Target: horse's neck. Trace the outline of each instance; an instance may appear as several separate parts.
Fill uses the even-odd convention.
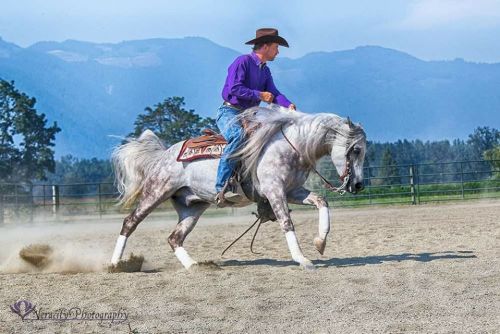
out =
[[[304,158],[310,163],[314,163],[324,156],[330,154],[332,146],[326,139],[328,130],[326,127],[321,126],[317,127],[313,127],[312,124],[302,124],[300,125],[294,125],[287,131],[291,137],[290,139],[292,143],[298,143],[294,146]]]

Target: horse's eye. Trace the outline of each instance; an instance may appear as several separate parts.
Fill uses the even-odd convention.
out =
[[[357,147],[353,149],[353,154],[358,155],[361,153],[361,149]]]

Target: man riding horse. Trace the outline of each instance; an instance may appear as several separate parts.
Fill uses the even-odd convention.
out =
[[[217,125],[227,142],[224,152],[219,162],[216,185],[216,201],[219,206],[223,205],[225,201],[236,202],[240,200],[241,196],[231,190],[228,184],[230,176],[235,172],[236,162],[229,157],[241,146],[244,139],[244,131],[242,125],[234,119],[241,111],[259,105],[260,101],[277,104],[295,110],[296,106],[287,99],[275,86],[270,70],[266,65],[267,61],[273,61],[278,54],[278,46],[289,47],[288,42],[278,34],[278,30],[271,28],[261,28],[256,31],[256,37],[244,44],[253,45],[253,53],[240,56],[228,67],[228,74],[222,91],[223,103],[218,110],[216,119]]]
[[[219,109],[217,123],[228,144],[220,163],[215,155],[208,154],[199,159],[180,160],[186,141],[178,142],[166,148],[162,142],[152,131],[146,130],[137,138],[131,138],[114,150],[112,157],[121,204],[136,207],[124,220],[110,263],[116,266],[120,262],[128,239],[140,223],[162,202],[170,200],[179,217],[178,223],[167,240],[175,255],[186,269],[197,263],[188,253],[184,246],[185,239],[195,226],[203,213],[214,203],[224,207],[224,195],[234,203],[225,203],[228,206],[245,206],[254,203],[267,203],[284,234],[292,259],[306,269],[313,269],[314,265],[301,251],[288,205],[294,204],[315,206],[319,211],[318,232],[313,241],[314,246],[319,253],[323,255],[330,226],[330,215],[327,201],[322,196],[304,187],[311,171],[317,172],[314,166],[323,156],[329,156],[339,175],[342,185],[336,188],[323,178],[329,189],[341,193],[348,191],[354,194],[363,189],[363,165],[366,149],[366,134],[361,126],[337,115],[329,113],[308,114],[297,112],[288,112],[288,108],[295,110],[295,106],[276,89],[266,62],[274,59],[278,53],[278,45],[288,46],[287,42],[273,29],[258,29],[256,38],[246,43],[255,45],[253,53],[238,57],[229,68],[228,75],[223,91],[224,104]],[[239,201],[236,196],[237,191],[226,192],[229,178],[239,162],[242,166],[239,174],[246,180],[250,180],[253,188],[247,197]],[[257,107],[261,101],[278,103],[281,107]],[[248,126],[251,133],[244,141],[242,125]]]

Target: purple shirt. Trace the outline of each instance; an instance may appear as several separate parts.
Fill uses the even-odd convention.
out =
[[[255,53],[240,56],[228,67],[228,73],[224,87],[223,86],[222,96],[224,100],[238,107],[245,109],[259,105],[260,101],[259,92],[266,91],[272,93],[274,97],[273,103],[276,103],[284,107],[288,107],[291,103],[285,96],[278,91],[274,84],[270,70],[264,62],[263,64]]]

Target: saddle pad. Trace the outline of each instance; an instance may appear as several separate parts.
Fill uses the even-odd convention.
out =
[[[187,161],[191,161],[199,159],[211,159],[220,158],[227,143],[223,136],[214,132],[209,130],[205,130],[204,133],[206,134],[199,137],[189,139],[184,142],[177,158],[177,160],[182,162]]]

